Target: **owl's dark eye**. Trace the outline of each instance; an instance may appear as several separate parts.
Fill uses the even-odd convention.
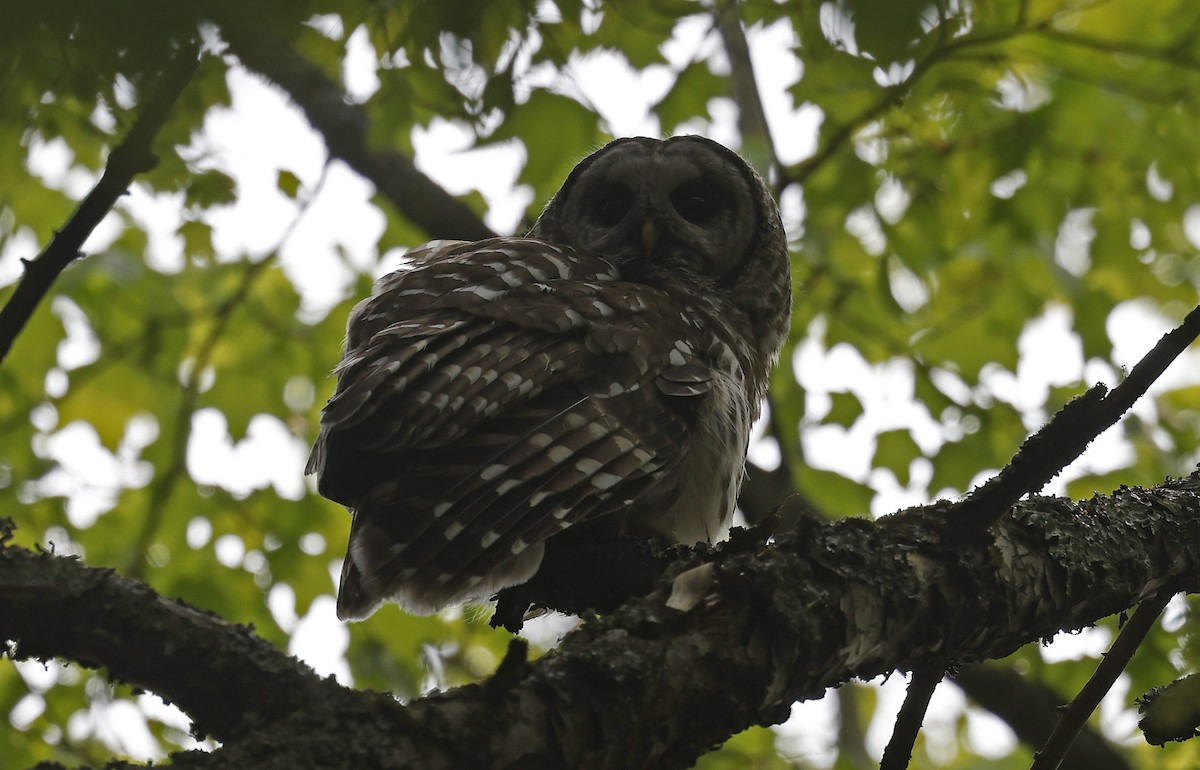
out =
[[[720,201],[717,195],[706,187],[698,184],[685,184],[677,188],[670,194],[670,200],[676,211],[685,219],[693,224],[702,225],[712,220],[720,207]]]
[[[613,185],[603,189],[592,203],[591,210],[592,219],[602,226],[613,226],[621,222],[632,207],[634,199],[633,193],[629,189],[619,185]]]

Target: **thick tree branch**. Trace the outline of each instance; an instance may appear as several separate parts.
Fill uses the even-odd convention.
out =
[[[0,313],[0,363],[4,360],[13,343],[59,275],[71,262],[80,257],[83,243],[124,193],[136,175],[154,168],[158,161],[152,151],[152,144],[176,100],[190,80],[198,65],[198,50],[193,42],[184,43],[167,65],[125,139],[110,153],[100,179],[80,204],[63,229],[57,232],[46,247],[34,260],[26,262],[23,277]]]
[[[15,657],[40,659],[58,656],[88,666],[104,666],[112,677],[155,692],[190,714],[197,732],[228,741],[251,730],[256,720],[269,721],[294,710],[298,702],[341,698],[344,691],[332,681],[319,679],[309,668],[283,654],[245,627],[232,625],[211,614],[160,596],[142,582],[123,577],[111,570],[88,567],[75,560],[6,546],[0,553],[0,638],[17,642]]]
[[[226,40],[243,65],[281,87],[302,110],[313,128],[321,134],[331,155],[340,159],[375,185],[376,189],[391,202],[401,214],[435,238],[478,240],[495,235],[467,205],[452,196],[417,168],[409,158],[396,151],[371,147],[368,138],[369,119],[365,108],[350,102],[340,87],[326,76],[322,70],[299,54],[283,39],[261,26],[243,26],[227,12],[219,12],[216,19]]]
[[[1138,602],[1147,584],[1193,590],[1200,577],[1171,564],[1192,564],[1200,554],[1200,527],[1195,520],[1200,482],[1194,477],[1152,490],[1127,490],[1082,504],[1042,497],[1020,504],[998,526],[989,548],[961,549],[946,537],[937,510],[911,511],[873,523],[852,520],[814,526],[771,549],[727,548],[718,557],[712,588],[691,612],[679,617],[663,607],[670,590],[665,588],[567,639],[560,654],[578,651],[597,663],[582,676],[592,689],[572,693],[585,700],[607,677],[599,661],[619,660],[622,670],[611,675],[614,680],[640,682],[627,702],[638,703],[670,694],[671,705],[629,715],[610,731],[588,724],[617,744],[639,724],[654,723],[670,736],[695,730],[698,744],[783,714],[791,700],[814,696],[852,676],[865,677],[946,660],[975,660],[1005,656],[1026,642],[1052,635],[1061,628],[1077,628]],[[698,750],[647,736],[643,745],[620,757],[605,751],[601,741],[590,748],[613,767],[635,756],[658,756],[666,765],[685,764],[693,754],[670,761],[676,751]],[[560,738],[565,730],[560,719],[554,726]],[[690,655],[689,665],[669,665]],[[567,666],[555,657],[548,666]]]
[[[695,593],[695,605],[683,612],[666,608],[672,581],[614,614],[584,626],[510,688],[501,721],[527,737],[522,750],[545,757],[566,756],[569,766],[686,766],[709,745],[749,725],[783,720],[792,701],[816,696],[845,680],[952,659],[971,660],[1000,657],[1062,628],[1078,628],[1137,602],[1148,584],[1194,589],[1200,578],[1194,569],[1200,556],[1200,479],[1194,477],[1153,490],[1128,490],[1083,504],[1043,497],[1020,504],[998,525],[990,548],[962,549],[944,538],[941,517],[929,509],[901,513],[874,523],[854,519],[815,526],[766,550],[738,540],[702,562],[714,565],[709,590]],[[466,703],[478,696],[468,688],[441,697],[465,717],[484,718]],[[514,746],[494,743],[488,759],[515,760]],[[418,717],[435,704],[429,700],[413,707]],[[635,728],[646,723],[659,726],[649,733]],[[549,736],[539,749],[533,735]]]
[[[266,644],[103,570],[7,547],[0,559],[0,636],[17,641],[17,657],[59,655],[109,667],[113,675],[160,692],[197,716],[199,728],[237,737],[272,720],[269,743],[231,740],[210,761],[189,755],[187,762],[229,762],[234,750],[298,762],[318,751],[336,767],[401,765],[404,757],[430,768],[470,766],[681,767],[742,728],[786,719],[790,705],[854,678],[942,663],[997,658],[1062,629],[1080,628],[1138,603],[1148,590],[1200,590],[1200,476],[1148,489],[1128,489],[1080,504],[1056,498],[1036,498],[1020,503],[996,525],[986,548],[964,549],[945,534],[944,520],[937,509],[915,509],[878,520],[807,521],[799,531],[768,547],[746,536],[673,567],[651,592],[569,635],[555,652],[529,664],[517,649],[490,681],[425,698],[402,710],[387,699],[341,691],[330,682],[313,682],[278,653],[258,658]],[[316,738],[322,725],[345,737],[339,753]],[[131,654],[130,638],[166,654]],[[198,640],[171,631],[178,622],[195,627]],[[227,703],[243,703],[247,713],[233,713]],[[209,705],[219,691],[222,710]],[[688,581],[671,579],[684,570]]]

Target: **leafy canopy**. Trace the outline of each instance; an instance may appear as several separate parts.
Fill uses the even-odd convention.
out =
[[[333,300],[305,303],[314,281],[295,235],[339,167],[312,174],[312,158],[265,169],[276,189],[252,188],[211,139],[243,71],[236,38],[291,48],[336,83],[369,82],[360,95],[372,146],[413,157],[425,132],[456,131],[476,148],[498,148],[521,158],[514,191],[487,199],[482,180],[461,179],[456,191],[479,217],[517,197],[531,201],[523,216],[530,221],[578,158],[610,136],[619,117],[599,107],[611,73],[635,73],[649,111],[635,118],[647,133],[703,131],[741,146],[778,184],[793,241],[796,300],[793,340],[773,380],[769,433],[794,486],[827,515],[850,515],[966,490],[983,473],[1003,466],[1029,429],[1093,380],[1113,381],[1139,355],[1115,344],[1191,307],[1200,284],[1197,113],[1200,97],[1200,5],[1190,2],[1028,0],[984,3],[847,0],[837,3],[527,0],[395,3],[275,2],[242,5],[133,3],[8,4],[0,31],[0,285],[17,281],[20,265],[54,236],[131,124],[174,40],[199,33],[205,57],[154,147],[160,162],[117,207],[86,255],[63,274],[0,370],[0,509],[17,518],[19,541],[74,552],[258,630],[282,647],[298,638],[298,618],[325,616],[349,520],[299,478],[351,304],[368,291],[378,258],[431,236],[404,206],[380,196],[366,203],[384,223],[368,249],[335,234],[322,257],[339,266]],[[0,754],[19,767],[41,760],[100,763],[123,748],[104,727],[127,701],[150,702],[73,667],[0,666],[0,708],[15,728],[0,732]],[[353,628],[344,654],[355,684],[408,696],[490,675],[506,640],[470,613],[416,619],[391,610]],[[1163,387],[1065,485],[1073,497],[1185,473],[1200,455],[1200,386],[1193,376]],[[1188,634],[1158,631],[1129,671],[1134,695],[1195,667],[1198,650]],[[753,101],[732,85],[746,63],[724,53],[720,15],[740,14],[749,34],[772,132],[740,120]],[[704,768],[810,766],[767,729],[746,732],[700,763]],[[961,709],[935,752],[918,743],[918,766],[982,767]],[[1091,663],[1048,663],[1030,648],[1010,663],[1066,692],[1077,690]],[[233,205],[283,207],[285,225],[255,230],[258,247],[230,234]],[[150,715],[148,744],[165,752],[185,740],[177,719]],[[866,722],[877,702],[864,690],[841,717]],[[1128,751],[1141,766],[1166,766],[1143,746]],[[1177,766],[1195,763],[1194,749],[1180,746],[1167,756]],[[1025,766],[1030,753],[1022,748],[991,767]],[[245,136],[273,129],[233,113]],[[802,115],[819,117],[815,148],[803,127]],[[855,755],[843,744],[839,767]]]

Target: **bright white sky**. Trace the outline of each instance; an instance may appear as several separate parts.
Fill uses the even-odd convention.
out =
[[[255,77],[235,69],[230,76],[233,108],[213,111],[193,147],[196,156],[236,178],[237,203],[209,214],[216,249],[222,259],[260,258],[279,247],[281,265],[301,290],[305,316],[319,318],[348,293],[355,269],[386,273],[401,253],[377,254],[375,244],[384,227],[383,217],[368,204],[373,188],[337,160],[327,165],[323,142],[281,94]],[[829,410],[831,392],[851,391],[861,399],[866,413],[849,431],[832,425],[808,431],[804,439],[808,456],[879,489],[874,514],[929,500],[930,464],[918,459],[910,486],[900,487],[890,472],[869,469],[877,431],[907,426],[924,449],[933,450],[943,442],[943,427],[913,402],[912,373],[903,361],[872,367],[847,345],[825,350],[818,327],[803,342],[792,365],[805,388],[814,420]],[[269,485],[292,500],[306,492],[301,473],[308,446],[274,417],[256,417],[245,440],[233,444],[220,413],[206,409],[197,414],[187,460],[193,478],[243,493]],[[152,419],[131,424],[127,443],[116,456],[102,448],[89,426],[60,426],[51,407],[34,418],[49,435],[45,450],[63,465],[43,486],[72,494],[69,513],[74,524],[85,527],[112,506],[119,485],[144,485],[150,471],[136,456],[158,433]],[[471,133],[442,120],[413,136],[418,167],[454,194],[478,188],[489,203],[488,225],[500,232],[513,232],[532,193],[513,186],[523,158],[515,145],[470,151]],[[1020,339],[1021,361],[1015,376],[995,369],[987,379],[996,394],[1022,408],[1031,431],[1047,417],[1038,409],[1049,387],[1086,379],[1114,384],[1117,376],[1104,364],[1084,363],[1065,308],[1052,308],[1028,327]],[[614,55],[599,54],[576,62],[567,76],[536,81],[567,89],[597,107],[614,135],[661,135],[661,128],[648,109],[672,83],[665,67],[640,76]],[[793,163],[813,153],[822,113],[810,106],[796,110],[785,90],[800,73],[789,51],[794,42],[789,27],[780,25],[750,32],[752,51],[771,129],[783,161]],[[353,682],[343,658],[349,631],[334,616],[332,598],[314,603],[308,616],[297,618],[289,588],[278,587],[270,593],[270,607],[284,629],[295,629],[290,649],[320,672]],[[167,272],[180,269],[184,259],[182,240],[173,234],[183,219],[179,196],[152,197],[137,185],[122,205],[149,232],[151,263]],[[792,720],[780,730],[781,747],[822,767],[831,765],[835,714],[830,703],[821,701],[795,705]],[[160,750],[130,706],[121,704],[73,717],[66,730],[74,737],[96,732],[135,758],[153,758]],[[1122,366],[1131,367],[1169,326],[1142,306],[1128,305],[1115,312],[1108,325]],[[70,150],[60,142],[49,142],[31,156],[31,167],[50,182],[81,198],[94,181],[92,175],[73,166]],[[933,752],[953,753],[956,719],[966,704],[956,687],[940,687],[925,734]],[[71,333],[59,352],[64,371],[93,361],[99,350],[78,308],[63,299],[53,305]],[[676,67],[720,46],[702,18],[682,21],[665,53]],[[346,87],[362,100],[376,89],[373,57],[363,35],[355,34],[346,63]],[[1110,431],[1065,476],[1120,467],[1131,457],[1127,443]],[[971,709],[968,724],[971,743],[996,755],[1011,750],[1011,735],[994,718]],[[904,691],[899,677],[882,686],[882,704],[868,735],[869,749],[880,754]],[[1057,641],[1044,650],[1048,658],[1095,655],[1106,646],[1108,633],[1098,630]],[[689,128],[736,145],[733,104],[721,99],[710,106],[716,122]],[[1063,264],[1087,258],[1088,222],[1065,225],[1058,247]],[[0,286],[19,276],[18,258],[36,253],[38,246],[27,232],[0,255]],[[36,693],[74,673],[57,665],[17,664]],[[279,169],[293,172],[303,183],[302,196],[317,192],[303,211],[275,186]],[[232,565],[251,557],[238,539],[227,536],[217,541],[217,558]],[[790,233],[800,236],[805,204],[793,193],[782,202]],[[169,722],[185,727],[187,720],[152,696],[140,696],[138,705]],[[84,251],[99,252],[115,237],[119,223],[111,216],[90,239]],[[1111,696],[1106,712],[1127,736],[1133,729],[1122,700]],[[17,725],[34,718],[45,704],[34,694],[12,716]],[[560,618],[530,631],[546,643],[565,628]],[[753,459],[770,467],[779,461],[773,446],[762,444],[752,450]],[[187,533],[198,548],[212,536],[200,521]],[[1200,368],[1176,365],[1165,380],[1170,385]],[[66,385],[60,371],[46,380],[50,394]],[[1010,181],[999,180],[996,193],[1012,195]],[[1143,400],[1137,411],[1152,417],[1153,403]],[[329,555],[340,555],[341,544],[330,544]],[[330,350],[331,367],[340,351]]]

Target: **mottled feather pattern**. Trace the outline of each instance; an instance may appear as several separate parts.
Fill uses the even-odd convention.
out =
[[[670,297],[648,286],[616,281],[616,272],[604,259],[588,258],[530,239],[495,239],[474,244],[446,242],[419,250],[411,259],[422,267],[398,271],[381,280],[373,297],[360,305],[351,317],[346,356],[336,370],[340,387],[324,411],[322,422],[345,431],[380,413],[387,415],[384,426],[375,421],[357,437],[361,448],[383,450],[400,448],[427,439],[439,444],[455,440],[475,419],[491,416],[511,402],[526,398],[573,375],[587,392],[605,396],[644,385],[652,373],[664,370],[666,391],[675,369],[694,353],[686,344],[669,339],[693,335],[698,330],[681,309],[673,328],[662,329],[664,318],[648,308],[670,306]],[[497,256],[508,258],[540,282],[512,287],[496,276],[507,267]],[[410,321],[383,325],[397,310]],[[586,386],[588,374],[601,378],[603,386]],[[694,371],[705,370],[703,363],[691,361]],[[601,355],[584,363],[585,352]],[[483,293],[458,289],[481,286]],[[417,291],[412,284],[434,287]],[[546,338],[544,331],[565,336]],[[593,281],[571,280],[585,275]]]
[[[321,431],[308,463],[323,494],[348,506],[354,517],[338,598],[339,617],[361,619],[387,598],[421,614],[464,599],[485,599],[500,588],[524,581],[538,569],[545,542],[567,527],[605,515],[630,531],[688,542],[723,537],[741,481],[746,447],[771,365],[788,330],[790,287],[786,246],[776,207],[763,181],[729,150],[694,136],[668,140],[621,139],[579,163],[527,238],[495,238],[477,242],[434,241],[409,252],[401,269],[383,278],[350,315],[337,389],[322,415]]]
[[[392,472],[397,481],[352,505],[389,539],[387,552],[360,555],[372,566],[368,574],[347,577],[365,581],[367,593],[386,595],[402,589],[383,578],[409,584],[408,607],[423,609],[422,595],[453,595],[470,589],[478,570],[490,568],[572,523],[619,508],[681,459],[690,408],[680,404],[674,413],[662,403],[663,395],[686,399],[705,393],[708,367],[684,339],[697,335],[697,325],[666,294],[646,285],[617,281],[617,272],[605,261],[526,239],[498,239],[470,246],[441,244],[412,255],[415,266],[387,276],[351,319],[347,341],[357,341],[337,371],[340,387],[324,412],[323,425],[351,438],[358,449],[390,454],[409,465]],[[537,396],[554,389],[570,401],[570,409],[543,419]],[[316,467],[326,484],[323,491],[336,499],[353,500],[354,490],[338,488],[339,468]],[[514,286],[498,275],[515,266],[536,281]],[[419,517],[421,510],[453,514],[453,526],[435,527],[437,516]],[[424,587],[414,577],[430,564],[434,585]],[[513,404],[524,405],[501,422],[485,422]],[[519,426],[538,426],[540,418],[550,422],[512,438]],[[454,442],[451,457],[430,450]],[[424,457],[402,457],[408,449],[420,446]],[[409,321],[384,324],[396,312]],[[664,320],[662,308],[675,308]]]
[[[634,402],[635,392],[619,400],[579,399],[548,415],[561,401],[550,399],[537,408],[520,409],[444,453],[434,451],[409,476],[411,481],[362,506],[371,511],[371,520],[385,531],[392,548],[363,578],[372,594],[407,593],[405,605],[420,610],[424,597],[459,594],[479,584],[474,579],[566,526],[619,508],[681,459],[672,447],[687,431],[681,419],[638,421],[643,406]],[[432,511],[434,515],[423,519],[412,516],[414,511]],[[378,582],[390,576],[399,582],[394,586]],[[453,523],[442,527],[436,519],[444,516]],[[515,442],[512,433],[528,426]]]

